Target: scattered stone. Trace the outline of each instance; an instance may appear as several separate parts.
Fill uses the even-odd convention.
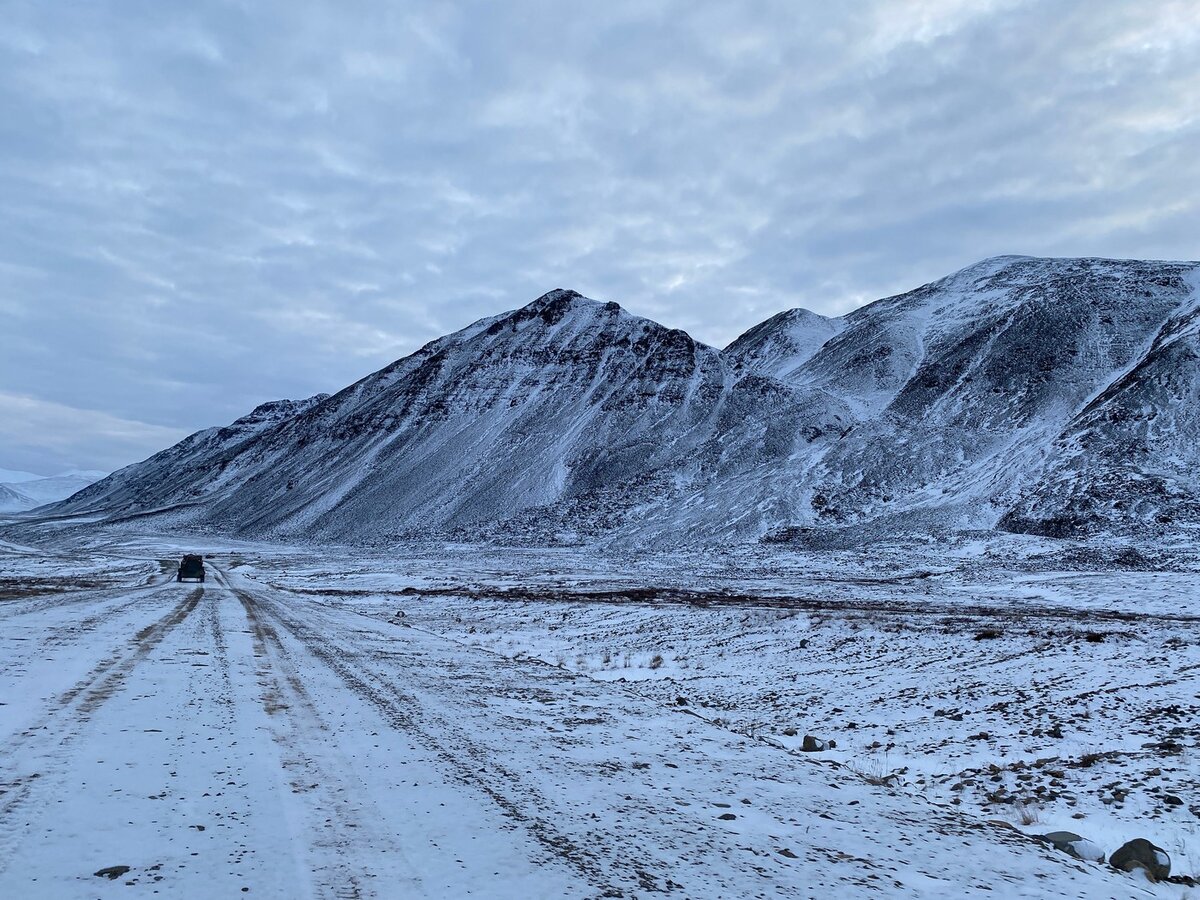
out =
[[[818,752],[826,750],[829,746],[826,741],[818,739],[811,735],[805,735],[801,747],[802,752]]]
[[[725,813],[717,817],[721,820],[725,821],[729,821],[736,820],[737,817],[736,814],[730,813]]]
[[[124,865],[118,865],[100,869],[94,873],[94,877],[104,877],[110,880],[116,880],[130,871],[132,867]]]
[[[1140,838],[1127,842],[1110,856],[1110,866],[1121,871],[1131,872],[1139,868],[1143,869],[1152,882],[1157,882],[1167,878],[1170,874],[1170,858],[1166,851],[1145,839]]]
[[[1172,806],[1182,806],[1184,801],[1175,795],[1166,794],[1163,798],[1163,802]]]
[[[1177,741],[1170,739],[1161,741],[1144,743],[1141,748],[1167,755],[1180,755],[1185,749],[1183,745]]]
[[[1081,860],[1103,863],[1105,857],[1103,851],[1094,843],[1078,834],[1067,831],[1057,831],[1035,836],[1040,840],[1051,845],[1055,849]]]

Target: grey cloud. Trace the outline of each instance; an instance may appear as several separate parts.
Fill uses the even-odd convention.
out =
[[[23,467],[17,471],[58,472],[79,469],[82,461],[94,462],[103,470],[110,471],[127,464],[128,460],[144,457],[186,436],[187,431],[119,418],[100,411],[76,408],[0,391],[0,443],[10,461]]]
[[[440,334],[563,285],[627,306],[719,346],[777,310],[798,305],[836,314],[997,253],[1194,258],[1200,164],[1200,12],[1184,2],[877,2],[864,4],[616,2],[585,10],[570,4],[198,3],[12,4],[0,42],[0,263],[0,391],[178,432],[231,420],[263,400],[333,390]],[[47,468],[99,468],[134,450],[81,416],[96,453],[46,444]],[[0,465],[21,468],[11,437],[0,443]]]

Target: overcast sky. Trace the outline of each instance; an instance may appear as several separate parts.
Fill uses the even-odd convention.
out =
[[[335,390],[440,335],[563,286],[621,305],[719,346],[778,310],[800,305],[831,315],[929,281],[985,257],[1004,253],[1195,259],[1200,228],[1200,5],[1192,0],[765,2],[446,3],[265,0],[178,3],[5,0],[0,42],[0,467],[50,473],[69,468],[112,469],[144,457],[197,428],[226,423],[264,400]]]

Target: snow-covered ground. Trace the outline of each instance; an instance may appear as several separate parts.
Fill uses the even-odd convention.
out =
[[[711,897],[910,896],[1077,897],[1190,896],[1187,885],[1150,883],[1046,848],[1020,833],[1071,829],[1110,852],[1130,837],[1147,837],[1170,852],[1175,874],[1200,870],[1200,767],[1195,724],[1200,695],[1196,599],[1200,574],[1185,561],[1019,547],[965,547],[933,554],[900,547],[859,554],[590,557],[581,552],[442,547],[393,555],[144,537],[41,542],[26,536],[0,548],[0,896],[533,897]],[[183,550],[211,553],[206,584],[175,584],[172,568]],[[818,754],[798,750],[805,733],[837,744]],[[92,874],[110,866],[130,867],[112,881]]]

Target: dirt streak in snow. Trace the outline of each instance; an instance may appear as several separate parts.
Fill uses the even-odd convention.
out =
[[[49,783],[43,780],[44,772],[29,772],[14,768],[12,762],[31,746],[40,751],[50,769],[65,765],[63,750],[79,738],[92,714],[118,691],[132,672],[158,645],[169,633],[193,612],[203,596],[204,588],[196,588],[160,618],[138,631],[127,646],[105,657],[75,685],[52,700],[45,713],[35,724],[0,744],[0,757],[5,760],[0,783],[0,873],[11,863],[11,841],[20,834],[13,817],[20,807],[35,801],[47,802],[38,787]]]

